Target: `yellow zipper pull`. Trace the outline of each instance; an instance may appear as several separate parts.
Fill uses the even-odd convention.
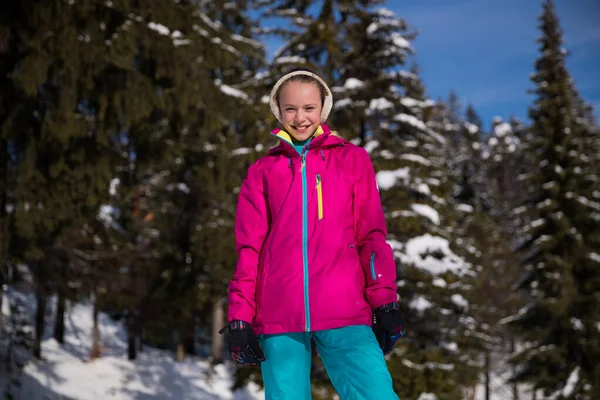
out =
[[[316,184],[318,203],[318,218],[320,221],[323,217],[323,209],[322,188],[322,183],[320,174],[316,174]]]

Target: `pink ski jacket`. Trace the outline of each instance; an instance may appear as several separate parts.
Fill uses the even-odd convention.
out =
[[[332,329],[352,325],[371,325],[372,309],[384,304],[397,301],[396,288],[396,268],[392,251],[386,240],[387,230],[372,163],[367,151],[343,139],[322,124],[301,154],[293,147],[289,133],[277,129],[271,133],[280,139],[280,144],[251,166],[241,188],[237,208],[235,230],[238,259],[235,272],[228,289],[229,295],[228,320],[241,320],[251,323],[256,334],[271,334]]]

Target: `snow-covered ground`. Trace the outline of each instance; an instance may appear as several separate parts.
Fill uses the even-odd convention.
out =
[[[42,346],[42,361],[30,359],[21,372],[9,377],[6,371],[0,372],[0,398],[8,386],[9,379],[17,378],[21,385],[13,383],[10,389],[15,400],[78,400],[117,399],[121,400],[170,399],[212,399],[252,400],[265,398],[259,388],[253,385],[242,391],[231,392],[232,374],[226,365],[218,365],[213,368],[207,361],[194,357],[189,357],[182,362],[176,362],[171,352],[145,347],[134,362],[127,361],[127,350],[126,333],[121,324],[101,313],[99,317],[102,357],[89,361],[89,352],[92,341],[92,308],[90,304],[75,304],[67,309],[65,321],[65,343],[61,347],[52,337],[52,318],[48,318],[46,334]],[[2,310],[5,320],[9,317],[9,300],[20,299],[27,313],[31,318],[35,309],[35,299],[9,288],[4,298]]]
[[[10,385],[10,390],[15,400],[83,400],[112,399],[125,400],[174,399],[249,400],[264,399],[264,393],[255,385],[248,386],[245,390],[232,392],[231,388],[232,380],[231,372],[226,365],[211,366],[207,361],[197,357],[189,357],[182,362],[175,362],[173,353],[145,346],[134,362],[127,361],[127,350],[126,333],[122,325],[103,313],[99,317],[102,357],[89,361],[89,352],[92,341],[92,304],[78,304],[68,307],[65,320],[65,343],[61,346],[52,337],[53,305],[51,300],[48,306],[47,324],[42,351],[43,361],[29,359],[21,372],[8,376],[5,370],[0,370],[0,399],[9,386],[11,379],[17,378],[20,383]],[[496,358],[494,370],[491,376],[491,400],[512,399],[512,388],[505,383],[510,373],[502,359]],[[5,320],[9,318],[9,303],[19,300],[31,324],[35,310],[34,296],[24,294],[8,287],[4,297],[2,310]],[[467,399],[485,400],[485,389],[480,383],[476,388],[475,396],[466,392]],[[521,399],[531,398],[532,393],[520,385],[519,390]],[[437,400],[433,394],[423,393],[418,400]]]

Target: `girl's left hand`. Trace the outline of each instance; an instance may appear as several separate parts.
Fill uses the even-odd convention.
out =
[[[373,330],[378,341],[380,347],[385,355],[389,354],[392,350],[396,341],[405,335],[404,320],[399,310],[397,303],[390,303],[379,307],[374,310],[373,321]]]

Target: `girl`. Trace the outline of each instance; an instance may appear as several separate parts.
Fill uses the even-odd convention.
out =
[[[391,248],[386,241],[387,231],[372,163],[367,152],[343,139],[324,124],[333,106],[332,93],[323,80],[312,72],[301,70],[284,75],[275,85],[270,96],[271,109],[284,128],[271,132],[281,143],[250,167],[240,191],[235,228],[238,259],[235,274],[229,285],[228,346],[233,359],[241,364],[261,363],[266,399],[310,399],[311,338],[315,340],[318,351],[334,387],[343,399],[397,399],[384,357],[404,333],[403,320],[398,310],[396,288],[396,269]]]

